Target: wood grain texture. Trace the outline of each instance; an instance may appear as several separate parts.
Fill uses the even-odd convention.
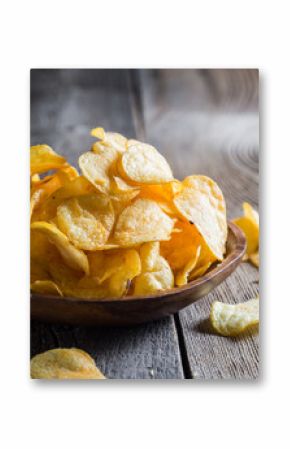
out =
[[[94,139],[90,137],[89,130],[98,125],[110,130],[121,132],[128,136],[143,138],[137,125],[140,121],[140,106],[137,93],[138,85],[138,75],[127,70],[31,70],[31,144],[47,143],[57,151],[66,156],[70,163],[76,164],[79,155],[90,147]],[[180,357],[177,334],[173,316],[159,322],[144,325],[126,330],[110,329],[89,329],[78,327],[65,327],[32,323],[31,340],[31,349],[33,355],[51,348],[64,346],[68,347],[75,346],[86,350],[96,358],[96,362],[109,378],[183,378],[183,371]]]
[[[146,137],[148,142],[156,146],[169,161],[177,178],[181,179],[190,174],[206,174],[218,182],[225,195],[228,211],[228,217],[232,218],[242,213],[242,201],[248,201],[258,209],[259,159],[258,155],[259,135],[258,94],[258,70],[252,70],[153,70],[141,72]],[[180,312],[176,320],[179,329],[181,349],[184,358],[185,374],[187,378],[212,379],[254,379],[258,377],[259,371],[258,334],[249,334],[242,338],[232,339],[217,336],[211,333],[207,320],[211,302],[217,300],[231,303],[240,302],[256,296],[259,276],[258,270],[245,262],[230,278],[206,297]]]
[[[66,156],[71,163],[76,163],[79,154],[88,148],[93,140],[87,131],[98,124],[131,137],[136,136],[155,145],[167,158],[174,170],[175,177],[181,178],[192,173],[209,175],[219,183],[225,194],[229,219],[240,214],[242,201],[248,201],[258,208],[259,159],[258,154],[259,137],[258,96],[258,72],[254,70],[156,70],[137,71],[117,70],[67,70],[45,71],[32,71],[31,134],[31,144],[47,143]],[[31,348],[33,355],[53,347],[74,346],[87,350],[94,356],[98,365],[109,378],[142,378],[253,379],[258,377],[259,371],[258,334],[247,334],[244,338],[230,339],[212,334],[207,321],[210,303],[216,299],[232,303],[245,300],[256,295],[258,287],[258,271],[248,264],[243,264],[228,280],[205,298],[190,306],[176,316],[153,323],[126,329],[102,329],[66,326],[46,325],[36,322],[32,323]]]
[[[174,322],[172,318],[133,327],[118,328],[118,327],[104,329],[95,327],[50,325],[33,321],[31,327],[31,356],[58,347],[75,347],[85,350],[94,358],[97,365],[107,378],[114,379],[183,379],[183,374]]]

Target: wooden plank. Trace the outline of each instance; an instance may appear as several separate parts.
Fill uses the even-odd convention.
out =
[[[258,208],[258,158],[259,130],[258,105],[258,72],[254,70],[184,70],[157,71],[142,72],[142,87],[144,107],[145,129],[147,140],[158,148],[169,161],[177,178],[181,179],[190,174],[205,174],[215,179],[220,185],[225,195],[228,209],[228,217],[232,218],[241,213],[242,201],[248,201]],[[258,286],[258,270],[248,264],[243,264],[227,281],[204,298],[182,311],[176,319],[184,346],[182,350],[186,377],[205,379],[234,378],[255,379],[259,374],[258,334],[249,334],[243,338],[231,339],[217,336],[211,333],[207,321],[211,302],[215,300],[233,303],[243,301],[256,295]]]
[[[128,136],[141,138],[140,105],[138,94],[138,81],[134,74],[129,75],[128,70],[34,70],[31,74],[31,144],[46,143],[66,156],[71,163],[75,164],[80,154],[90,146],[94,139],[89,136],[89,130],[98,124],[107,129],[120,132]],[[56,347],[79,347],[89,352],[95,359],[97,364],[109,378],[141,379],[146,378],[163,378],[168,379],[183,378],[183,372],[179,350],[177,335],[173,316],[161,321],[136,327],[107,329],[49,325],[33,322],[31,328],[31,355]]]

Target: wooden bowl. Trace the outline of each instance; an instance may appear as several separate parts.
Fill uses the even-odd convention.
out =
[[[80,325],[116,326],[142,323],[158,319],[178,311],[206,295],[229,276],[236,268],[241,261],[246,249],[246,241],[243,233],[234,223],[228,223],[228,231],[227,250],[225,260],[210,269],[206,274],[184,286],[160,292],[144,297],[138,297],[112,298],[104,300],[96,299],[81,299],[66,297],[58,297],[49,295],[31,294],[31,318],[47,322]]]

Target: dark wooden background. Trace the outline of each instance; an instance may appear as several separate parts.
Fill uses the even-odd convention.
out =
[[[118,70],[43,70],[33,69],[31,73],[31,144],[47,143],[76,165],[79,154],[88,149],[93,141],[89,133],[92,127],[101,126],[108,130],[117,131],[129,137],[136,137],[152,144],[166,157],[173,168],[175,177],[182,178],[190,174],[205,174],[214,178],[220,185],[226,197],[229,219],[240,214],[243,201],[248,201],[258,209],[259,159],[259,113],[258,109],[259,75],[257,70]],[[232,303],[247,300],[258,293],[258,270],[245,262],[234,274],[213,292],[174,316],[155,322],[133,327],[104,329],[53,325],[36,322],[31,322],[31,355],[56,347],[79,347],[90,353],[95,359],[98,366],[110,379],[257,379],[259,372],[258,334],[249,333],[243,337],[232,339],[212,334],[207,321],[211,302],[217,300]]]

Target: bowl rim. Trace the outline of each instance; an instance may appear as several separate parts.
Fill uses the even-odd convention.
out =
[[[164,299],[164,300],[179,296],[184,296],[185,293],[189,293],[194,288],[211,281],[214,278],[227,267],[230,267],[239,260],[241,261],[246,251],[246,238],[244,233],[238,226],[231,222],[228,222],[228,229],[234,236],[234,248],[221,262],[217,262],[214,267],[199,278],[192,281],[183,286],[177,287],[170,289],[158,291],[153,294],[141,296],[142,295],[134,295],[122,297],[98,298],[80,298],[65,296],[48,295],[37,293],[30,293],[31,300],[37,300],[41,297],[42,300],[57,301],[64,303],[92,304],[105,305],[120,303],[137,302],[144,300],[147,302]]]

